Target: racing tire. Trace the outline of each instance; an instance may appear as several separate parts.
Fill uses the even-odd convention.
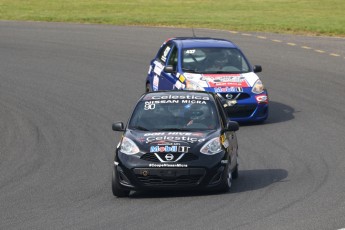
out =
[[[129,196],[130,190],[127,190],[120,187],[118,173],[116,167],[113,167],[112,180],[112,191],[114,196],[119,197],[125,197]]]
[[[238,163],[232,173],[232,179],[237,179],[239,175],[238,172]]]
[[[151,84],[147,83],[146,86],[145,92],[151,92],[150,85]]]
[[[229,191],[231,187],[232,177],[232,172],[229,164],[228,164],[225,169],[223,174],[221,182],[217,190],[220,192],[225,193]]]

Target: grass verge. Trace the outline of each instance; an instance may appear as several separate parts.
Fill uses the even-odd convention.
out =
[[[64,22],[93,23],[120,25],[170,26],[179,27],[207,28],[242,31],[253,31],[318,35],[345,36],[345,0],[230,0],[159,0],[84,0],[0,0],[0,20],[4,20]]]

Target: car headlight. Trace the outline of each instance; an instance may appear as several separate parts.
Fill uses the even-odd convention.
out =
[[[265,88],[261,80],[257,80],[254,85],[252,89],[252,92],[256,94],[260,94],[260,93],[264,92]]]
[[[135,143],[130,139],[126,137],[124,137],[121,144],[120,149],[120,151],[128,155],[132,155],[138,153],[139,153],[139,149]]]
[[[186,85],[185,90],[195,90],[200,91],[204,91],[206,90],[195,82],[189,81],[191,80],[186,80]]]
[[[220,142],[220,138],[218,137],[216,137],[207,142],[200,150],[201,153],[208,155],[213,155],[218,153],[222,151],[221,143]]]

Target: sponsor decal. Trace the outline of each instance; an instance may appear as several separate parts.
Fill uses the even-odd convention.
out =
[[[184,53],[189,54],[194,54],[195,53],[195,49],[191,49],[193,50],[186,50],[186,52]]]
[[[180,102],[184,103],[191,104],[207,104],[206,101],[194,100],[183,100]]]
[[[164,51],[163,56],[162,54],[161,59],[164,63],[165,62],[168,54],[171,48],[172,47],[167,46]]]
[[[154,73],[159,76],[164,68],[162,64],[158,62],[155,62]]]
[[[200,132],[195,133],[191,132],[153,132],[151,133],[145,133],[144,136],[158,136],[167,135],[184,136],[204,136],[204,133]]]
[[[159,141],[171,142],[169,141],[179,142],[177,141],[191,143],[201,142],[205,141],[205,139],[199,135],[193,135],[193,133],[183,132],[166,132],[168,133],[163,132],[160,132],[156,133],[148,133],[144,134],[146,144],[147,143],[156,143]]]
[[[146,139],[146,143],[150,143],[154,141],[166,140],[181,141],[191,143],[201,142],[205,141],[204,139],[200,139],[195,137],[177,136],[157,136],[155,137],[147,137]]]
[[[256,99],[258,103],[268,103],[268,96],[266,95],[259,95],[254,97],[256,98]]]
[[[222,145],[226,148],[230,147],[229,146],[229,143],[227,139],[225,134],[224,134],[220,136],[220,138]]]
[[[157,91],[158,89],[159,82],[159,78],[158,75],[154,75],[153,80],[153,85],[152,86],[154,91]]]
[[[152,109],[154,109],[154,107],[152,108],[148,106],[148,108],[146,108],[146,105],[153,104],[158,104],[175,103],[199,104],[207,104],[206,100],[207,101],[211,99],[207,96],[189,95],[163,95],[161,96],[155,96],[145,97],[145,110]]]
[[[204,74],[202,80],[206,80],[208,82],[209,86],[214,88],[225,87],[249,87],[249,85],[245,77],[240,74],[228,74],[224,75],[220,74]]]
[[[225,140],[226,139],[225,134],[224,134],[220,136],[220,140],[222,144]]]
[[[189,104],[207,104],[206,101],[198,100],[157,100],[153,101],[145,101],[144,109],[146,110],[155,109],[155,107],[150,105],[159,104],[166,104],[170,103],[171,104],[175,103],[176,104],[180,103]]]
[[[186,79],[183,75],[180,75],[179,77],[179,81],[183,83]]]
[[[221,160],[222,165],[223,164],[227,164],[228,162],[228,160]]]
[[[154,101],[145,101],[145,107],[146,108],[146,106],[150,105],[159,104],[164,104],[171,103],[169,104],[176,103],[180,103],[180,101],[178,100],[158,100]],[[144,109],[146,110],[147,110],[147,109]]]
[[[209,100],[211,99],[207,96],[203,96],[190,94],[188,95],[160,95],[152,96],[151,99],[153,100],[170,99],[179,99],[198,100]]]
[[[243,88],[241,87],[218,87],[214,88],[214,90],[216,93],[229,92],[243,92]]]
[[[175,85],[174,85],[176,89],[184,89],[185,87],[186,86],[179,81],[176,81]]]
[[[164,146],[158,145],[156,146],[151,146],[150,148],[150,152],[188,152],[188,151],[190,147],[186,146]]]
[[[179,164],[181,163],[177,164],[163,163],[162,164],[156,163],[152,163],[148,165],[150,166],[148,167],[154,167],[158,168],[165,167],[170,168],[168,167],[173,168],[185,168],[189,166],[186,164]]]
[[[222,143],[225,148],[228,148],[229,147],[229,143],[228,140],[226,140]]]

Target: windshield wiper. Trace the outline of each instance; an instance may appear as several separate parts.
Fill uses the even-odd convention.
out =
[[[237,72],[233,71],[213,71],[210,73],[215,74],[220,74],[224,73],[231,74],[236,74],[243,73],[241,72],[235,71]]]
[[[161,129],[157,129],[160,131],[189,131],[192,129],[184,128],[165,128]]]
[[[145,131],[149,131],[150,130],[146,128],[141,126],[132,126],[134,127],[129,127],[132,129]]]
[[[181,69],[185,72],[192,73],[198,73],[200,72],[192,69],[184,68],[183,68]]]

